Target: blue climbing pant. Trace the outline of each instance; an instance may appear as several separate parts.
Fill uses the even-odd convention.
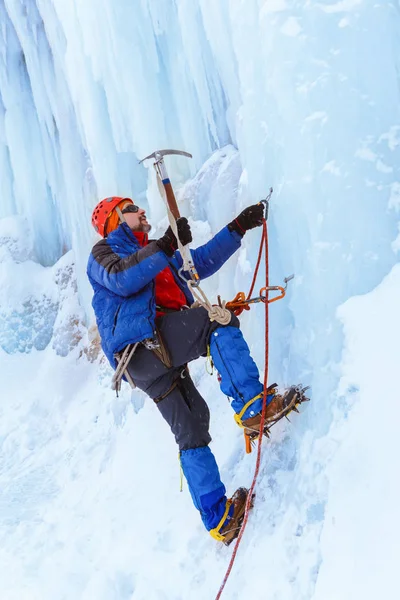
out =
[[[263,386],[259,379],[259,372],[241,332],[237,327],[218,327],[211,335],[210,344],[211,355],[216,368],[221,378],[220,386],[223,393],[232,398],[232,407],[236,413],[240,412],[249,401],[263,392]],[[259,398],[247,408],[241,419],[246,419],[255,415],[261,411],[263,398]]]
[[[225,511],[227,498],[225,494],[226,490],[220,478],[218,467],[213,454],[208,446],[198,448],[185,450],[180,453],[181,464],[183,472],[187,481],[193,502],[195,506],[199,511],[203,522],[207,530],[215,528],[221,520]]]

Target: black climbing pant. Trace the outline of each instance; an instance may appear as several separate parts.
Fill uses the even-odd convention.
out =
[[[212,332],[222,326],[215,322],[211,322],[205,309],[200,307],[167,314],[157,319],[156,324],[170,357],[172,366],[168,368],[154,353],[143,345],[139,345],[128,366],[128,370],[136,385],[157,401],[157,407],[173,432],[180,451],[208,445],[211,440],[209,433],[209,410],[205,401],[196,388],[186,367],[187,363],[207,354],[207,348]],[[239,327],[239,321],[233,313],[229,327]]]

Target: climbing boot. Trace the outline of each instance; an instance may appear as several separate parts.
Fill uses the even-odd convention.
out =
[[[274,396],[269,404],[266,406],[263,432],[268,438],[270,427],[284,417],[287,417],[289,413],[293,411],[298,412],[297,406],[304,402],[310,400],[305,395],[307,388],[300,385],[290,387],[279,394],[276,389],[277,383],[268,387],[267,394],[274,394]],[[245,442],[247,454],[251,452],[251,443],[255,441],[259,436],[261,419],[261,412],[253,417],[241,421],[241,425],[244,429]]]
[[[240,487],[235,492],[232,497],[227,501],[226,510],[220,522],[217,527],[210,531],[211,536],[218,541],[222,541],[227,546],[239,535],[245,512],[246,503],[249,492],[246,488]],[[250,506],[251,508],[253,505],[253,498]]]
[[[290,403],[294,393],[294,388],[290,388],[282,394],[276,394],[276,384],[268,387],[267,394],[273,394],[273,398],[266,407],[265,412],[265,423],[275,420]],[[252,417],[241,421],[246,434],[249,434],[253,432],[259,432],[261,417],[261,412]]]

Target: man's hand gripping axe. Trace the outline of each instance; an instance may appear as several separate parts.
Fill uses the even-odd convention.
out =
[[[166,202],[170,212],[169,217],[171,227],[179,243],[176,222],[180,217],[180,213],[173,190],[164,162],[164,155],[182,155],[192,159],[192,155],[186,152],[172,149],[165,149],[156,151],[141,160],[140,163],[151,158],[154,159],[154,166],[157,176],[160,192]],[[185,271],[189,272],[192,282],[192,286],[198,286],[200,282],[199,276],[193,262],[190,250],[188,244],[184,247],[180,246],[183,261],[183,265],[179,272],[181,278],[187,281],[181,272]]]

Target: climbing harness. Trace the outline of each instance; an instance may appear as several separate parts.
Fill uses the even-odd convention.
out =
[[[139,342],[127,345],[122,352],[116,353],[115,352],[114,357],[117,363],[117,367],[112,378],[111,385],[111,389],[115,390],[117,397],[121,388],[121,383],[124,376],[133,390],[137,388],[132,377],[129,373],[128,368],[129,363],[133,356],[139,344],[144,345],[148,350],[152,351],[167,368],[171,368],[172,364],[168,350],[159,331],[156,330],[155,336],[151,338],[147,338]],[[168,392],[172,391],[173,387]]]
[[[177,386],[179,387],[181,380],[186,378],[187,374],[187,365],[185,365],[185,366],[182,370],[179,375],[173,382],[166,392],[160,396],[152,399],[157,404],[160,402],[170,394]]]
[[[122,353],[118,353],[114,354],[114,357],[117,362],[117,367],[112,378],[111,389],[115,390],[117,397],[119,392],[121,388],[121,382],[124,375],[133,389],[137,388],[127,369],[127,367],[138,345],[138,342],[134,344],[130,344],[126,346]]]

